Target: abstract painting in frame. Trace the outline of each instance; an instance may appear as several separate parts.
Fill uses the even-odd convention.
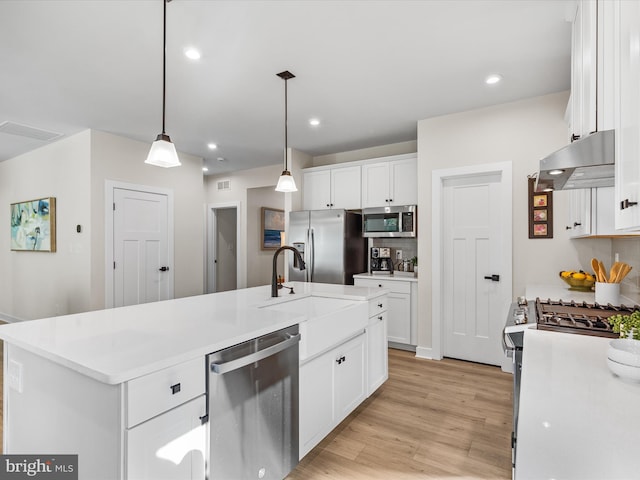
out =
[[[11,250],[22,251],[56,252],[56,197],[46,197],[29,201],[11,204],[10,218],[11,222]]]
[[[261,207],[261,214],[262,233],[261,238],[261,250],[267,250],[276,249],[281,246],[281,234],[284,230],[284,211],[282,210],[265,207]]]

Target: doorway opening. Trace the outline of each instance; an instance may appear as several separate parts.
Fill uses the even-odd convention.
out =
[[[238,289],[238,239],[240,238],[238,217],[239,203],[230,203],[228,204],[217,204],[209,205],[207,222],[208,226],[207,234],[206,277],[206,294]]]

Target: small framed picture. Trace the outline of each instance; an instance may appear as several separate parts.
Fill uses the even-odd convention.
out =
[[[262,233],[261,237],[261,250],[275,250],[281,246],[282,233],[284,232],[284,211],[279,209],[275,209],[267,207],[261,207],[261,229]]]
[[[547,220],[547,209],[534,209],[533,218],[534,222],[546,222]]]
[[[540,195],[534,195],[534,207],[546,207],[548,204],[548,194],[544,194]]]
[[[547,224],[545,223],[542,223],[538,224],[534,224],[534,236],[547,236]]]

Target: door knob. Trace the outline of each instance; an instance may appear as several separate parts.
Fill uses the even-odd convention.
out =
[[[493,281],[498,282],[500,278],[500,276],[496,274],[494,274],[490,276],[484,276],[484,279],[492,280]]]
[[[161,266],[163,267],[159,268],[159,271],[165,272],[163,271],[169,271],[169,267],[167,266]]]

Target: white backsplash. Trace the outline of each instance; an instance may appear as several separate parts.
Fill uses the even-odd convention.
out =
[[[391,257],[393,260],[395,266],[400,262],[396,260],[396,250],[402,250],[403,260],[408,260],[416,256],[417,256],[417,238],[372,238],[369,247],[387,247],[391,248]]]
[[[632,268],[631,272],[626,277],[621,284],[621,294],[633,300],[636,304],[640,304],[640,239],[634,238],[621,238],[612,240],[612,258],[617,252],[619,256],[619,261],[629,264]]]

